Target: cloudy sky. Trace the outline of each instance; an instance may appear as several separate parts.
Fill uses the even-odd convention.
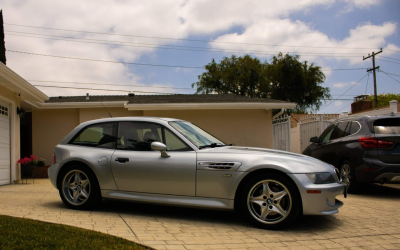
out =
[[[212,0],[149,0],[145,1],[125,0],[78,1],[30,0],[0,0],[0,7],[3,11],[7,57],[7,65],[34,85],[40,85],[79,88],[106,89],[102,90],[71,89],[48,87],[37,87],[49,96],[83,95],[88,92],[92,95],[102,95],[127,94],[121,91],[133,91],[138,94],[159,93],[195,93],[191,86],[203,71],[202,67],[213,59],[220,61],[224,56],[249,54],[268,61],[279,52],[301,55],[301,60],[306,60],[322,67],[327,78],[323,86],[330,87],[333,98],[338,100],[331,102],[321,109],[320,113],[332,113],[349,111],[352,98],[356,95],[373,93],[373,76],[367,74],[366,69],[372,67],[371,59],[363,60],[363,56],[383,48],[383,52],[376,56],[376,63],[382,71],[377,73],[378,93],[400,93],[400,36],[399,32],[400,0],[290,0],[270,1],[250,0],[244,1]]]

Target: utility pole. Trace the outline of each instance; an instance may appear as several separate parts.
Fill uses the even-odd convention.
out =
[[[371,57],[372,57],[373,67],[373,68],[368,69],[367,72],[373,71],[374,85],[374,92],[375,108],[379,107],[378,106],[377,95],[376,76],[375,70],[381,68],[378,66],[379,67],[375,67],[375,55],[382,53],[382,47],[379,52],[376,53],[372,52],[372,55],[368,54],[368,57],[364,57],[363,55],[363,60],[365,60]]]

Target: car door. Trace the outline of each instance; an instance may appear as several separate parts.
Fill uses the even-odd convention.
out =
[[[337,126],[334,124],[332,124],[326,128],[323,132],[318,139],[318,142],[313,144],[313,148],[310,151],[310,156],[322,160],[322,156],[324,153],[324,147],[325,145],[329,140],[333,131],[333,129]]]
[[[168,129],[160,124],[147,122],[120,122],[118,127],[117,148],[112,157],[111,164],[114,177],[118,189],[122,191],[127,191],[160,194],[195,196],[196,156],[196,152],[172,132]],[[161,157],[160,151],[153,151],[150,146],[153,141],[158,141],[167,145],[167,154],[171,157],[165,158]]]
[[[345,137],[349,135],[349,133],[351,122],[346,121],[344,122],[339,122],[335,128],[333,130],[331,135],[329,139],[323,146],[323,152],[321,156],[321,160],[332,165],[337,166],[337,162],[340,157],[346,149],[346,139]]]

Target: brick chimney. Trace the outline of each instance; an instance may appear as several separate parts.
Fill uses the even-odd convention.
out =
[[[369,95],[362,95],[354,97],[354,101],[351,105],[352,114],[358,113],[363,111],[370,110],[373,108],[372,104],[372,100],[370,100],[368,99]]]

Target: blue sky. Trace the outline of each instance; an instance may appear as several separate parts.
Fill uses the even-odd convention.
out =
[[[399,27],[400,1],[358,0],[332,0],[238,1],[196,1],[113,1],[91,2],[71,1],[60,3],[44,0],[2,0],[2,5],[5,25],[7,50],[57,56],[163,65],[204,66],[213,58],[218,61],[225,56],[230,56],[232,50],[243,50],[272,51],[252,54],[262,60],[268,60],[280,51],[301,55],[301,60],[306,60],[322,67],[327,78],[323,86],[330,87],[333,98],[337,98],[349,89],[340,99],[323,108],[320,112],[327,113],[350,111],[350,104],[353,97],[362,94],[373,94],[373,79],[371,75],[358,82],[366,74],[366,70],[333,71],[329,69],[351,69],[372,67],[371,60],[362,61],[362,56],[383,47],[383,53],[377,55],[376,65],[393,78],[382,72],[377,72],[377,83],[378,93],[400,93],[400,72],[400,40]],[[18,53],[9,51],[7,55],[7,65],[33,84],[56,86],[68,86],[72,88],[99,88],[113,90],[124,90],[171,93],[194,93],[194,90],[172,88],[190,88],[204,69],[192,69],[130,65],[56,58]],[[127,94],[119,91],[103,91],[38,87],[49,96],[68,95],[82,95],[88,92],[92,95]],[[116,41],[128,43],[139,43],[153,48],[87,43],[66,41],[59,37]],[[165,49],[159,47],[168,45],[179,46],[204,47],[228,52],[193,51]],[[16,26],[16,25],[131,35],[127,36],[110,35]],[[182,40],[146,38],[140,36],[213,41],[220,43],[198,42]],[[107,85],[81,84],[83,83],[111,84]],[[133,85],[127,87],[113,85]],[[75,84],[61,82],[80,82]],[[327,57],[328,53],[336,57]],[[244,54],[234,53],[239,56]]]

